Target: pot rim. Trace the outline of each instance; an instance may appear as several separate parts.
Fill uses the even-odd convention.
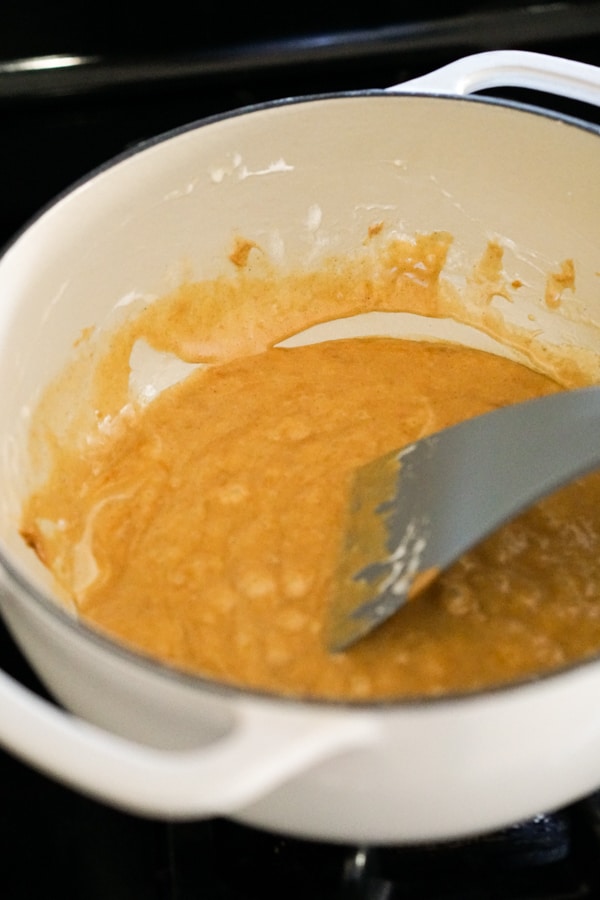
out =
[[[600,136],[600,125],[580,117],[519,100],[479,94],[458,94],[449,92],[418,90],[402,92],[387,88],[369,88],[343,91],[334,91],[292,96],[240,106],[224,112],[193,120],[159,133],[130,146],[94,167],[53,196],[25,221],[0,249],[0,262],[13,245],[17,243],[35,223],[74,192],[121,163],[153,147],[190,132],[228,120],[276,109],[310,103],[373,98],[389,98],[396,102],[411,99],[439,100],[443,102],[454,101],[508,108],[518,113],[538,115],[579,129]]]
[[[123,662],[140,667],[148,673],[191,688],[207,691],[214,696],[230,699],[251,699],[294,707],[303,706],[361,713],[366,711],[395,712],[408,709],[463,705],[536,687],[600,663],[600,653],[541,674],[526,676],[508,683],[462,692],[369,700],[346,700],[278,693],[267,689],[238,686],[179,668],[117,640],[71,612],[49,593],[38,588],[14,565],[0,542],[0,570],[17,589],[7,600],[19,603],[23,601],[37,605],[61,626],[108,654],[116,654]],[[485,95],[419,91],[396,92],[380,88],[292,96],[239,107],[180,125],[137,143],[96,166],[53,197],[25,222],[0,250],[0,264],[13,245],[23,239],[35,223],[85,185],[121,163],[157,145],[222,121],[307,103],[376,98],[399,102],[415,99],[474,103],[507,108],[518,113],[536,115],[583,130],[600,137],[600,125],[578,117],[517,100]]]

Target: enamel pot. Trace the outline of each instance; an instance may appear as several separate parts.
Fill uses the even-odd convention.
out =
[[[242,234],[293,266],[314,265],[325,252],[352,253],[377,215],[404,234],[442,230],[454,235],[448,275],[460,284],[492,236],[508,247],[504,265],[522,281],[517,303],[507,304],[503,314],[523,321],[539,303],[546,275],[568,257],[575,262],[578,318],[549,307],[542,324],[550,341],[564,338],[600,352],[600,132],[597,127],[531,106],[472,94],[484,88],[513,85],[600,104],[600,69],[531,53],[501,52],[476,55],[397,88],[285,100],[194,123],[135,148],[84,179],[37,217],[3,253],[0,267],[0,608],[7,627],[58,703],[49,703],[0,673],[0,744],[24,761],[82,792],[132,813],[179,819],[224,816],[285,833],[323,840],[378,843],[446,839],[496,828],[570,802],[600,786],[600,659],[503,689],[423,701],[359,704],[300,701],[236,689],[182,674],[137,654],[96,633],[52,597],[49,582],[18,535],[28,417],[41,389],[64,363],[81,330],[101,322],[130,296],[161,296],[183,271],[197,279],[222,272],[233,237]],[[450,325],[436,322],[438,335]]]

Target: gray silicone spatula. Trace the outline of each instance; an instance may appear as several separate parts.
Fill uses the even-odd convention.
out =
[[[337,570],[326,629],[327,647],[333,652],[348,648],[381,624],[467,550],[536,501],[574,479],[600,466],[600,386],[560,393],[495,410],[439,432],[369,463],[357,471],[353,485],[344,545]]]

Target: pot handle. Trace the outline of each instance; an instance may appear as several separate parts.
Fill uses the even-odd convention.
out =
[[[498,87],[515,87],[540,91],[600,106],[600,68],[581,62],[535,52],[502,50],[474,54],[455,61],[430,73],[388,88],[389,92],[466,95],[481,90]]]
[[[338,754],[372,742],[378,733],[377,721],[359,711],[294,708],[294,704],[242,697],[235,707],[235,723],[230,733],[208,746],[191,750],[161,750],[122,738],[67,713],[30,691],[6,673],[0,670],[0,744],[25,762],[74,789],[134,814],[184,819],[209,817],[232,813],[261,798],[293,777]]]

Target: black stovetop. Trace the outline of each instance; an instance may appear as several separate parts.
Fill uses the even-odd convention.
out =
[[[59,897],[64,900],[263,900],[269,896],[290,900],[596,900],[600,895],[600,797],[593,796],[555,813],[540,815],[528,822],[484,837],[424,847],[371,848],[324,844],[277,835],[221,819],[177,824],[141,819],[108,808],[55,784],[10,758],[0,758],[0,893],[9,900]]]
[[[535,50],[600,64],[600,2],[545,2],[421,3],[407,11],[396,1],[368,9],[320,8],[316,3],[256,10],[255,6],[190,13],[190,4],[175,0],[155,13],[139,2],[98,5],[5,2],[0,13],[0,158],[4,182],[0,210],[0,244],[10,239],[40,207],[92,168],[131,145],[178,125],[245,105],[293,95],[388,86],[474,51],[511,48]],[[142,819],[114,810],[63,787],[0,751],[0,896],[12,900],[60,896],[62,900],[260,900],[270,894],[293,900],[486,900],[589,900],[600,896],[600,794],[493,835],[435,846],[371,848],[329,845],[270,834],[222,819],[180,824]],[[44,691],[0,624],[0,666],[35,690]],[[559,102],[558,108],[600,121],[599,111]]]

